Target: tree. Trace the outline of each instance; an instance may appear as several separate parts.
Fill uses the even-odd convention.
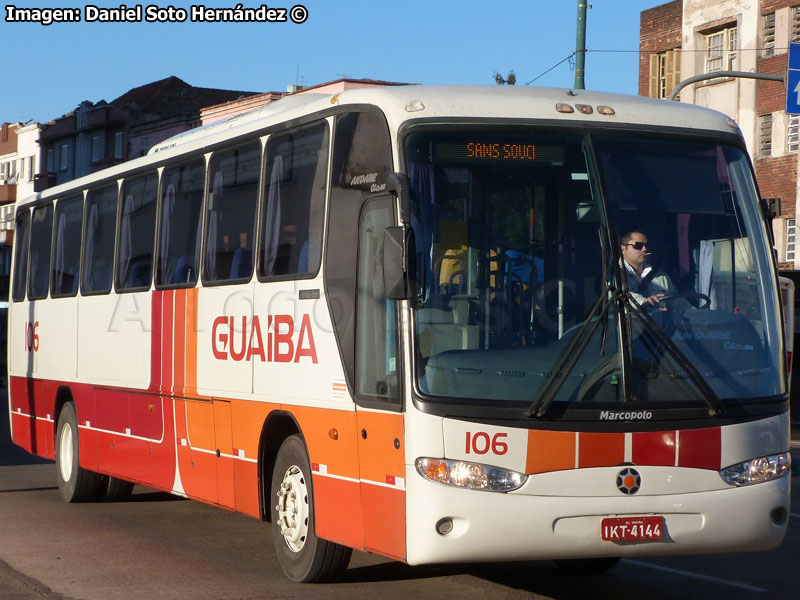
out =
[[[495,83],[498,85],[515,85],[516,81],[516,76],[513,69],[508,72],[508,76],[504,78],[499,72],[495,71],[494,76]]]

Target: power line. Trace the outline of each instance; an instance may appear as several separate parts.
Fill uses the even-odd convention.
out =
[[[625,50],[599,49],[590,49],[586,48],[585,52],[604,53],[633,53],[641,55],[655,55],[661,53],[658,51]],[[533,79],[523,84],[527,86],[536,81],[576,55],[574,51],[557,63]],[[752,51],[761,52],[768,49],[775,51],[784,50],[788,51],[789,47],[773,47],[771,48],[739,48],[735,50],[730,50],[727,52],[748,52]],[[672,50],[677,50],[688,53],[707,52],[706,48],[692,49],[681,49],[676,48]]]
[[[563,63],[572,58],[577,53],[573,52],[566,57],[541,74],[535,78],[525,83],[526,86],[531,84],[559,66]]]

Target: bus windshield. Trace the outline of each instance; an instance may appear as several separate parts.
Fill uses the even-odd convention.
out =
[[[605,134],[557,133],[525,127],[463,129],[420,127],[406,136],[405,149],[413,200],[412,221],[416,242],[415,357],[417,389],[431,401],[529,407],[558,379],[551,401],[554,408],[626,404],[625,408],[724,405],[785,393],[778,301],[773,267],[749,162],[744,151],[734,146],[691,138]]]

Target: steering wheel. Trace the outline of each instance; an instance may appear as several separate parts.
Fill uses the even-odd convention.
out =
[[[667,301],[673,301],[677,299],[687,299],[704,300],[705,304],[696,308],[710,310],[710,299],[707,295],[697,292],[692,291],[690,292],[686,292],[667,294],[660,298],[660,302]]]

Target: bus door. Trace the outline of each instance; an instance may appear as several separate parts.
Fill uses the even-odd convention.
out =
[[[359,224],[356,312],[356,338],[355,389],[358,402],[357,415],[360,479],[364,526],[364,543],[367,550],[401,559],[405,559],[405,494],[404,421],[401,409],[397,303],[385,297],[383,273],[383,253],[384,231],[395,224],[395,198],[388,196],[370,199],[364,206]]]

